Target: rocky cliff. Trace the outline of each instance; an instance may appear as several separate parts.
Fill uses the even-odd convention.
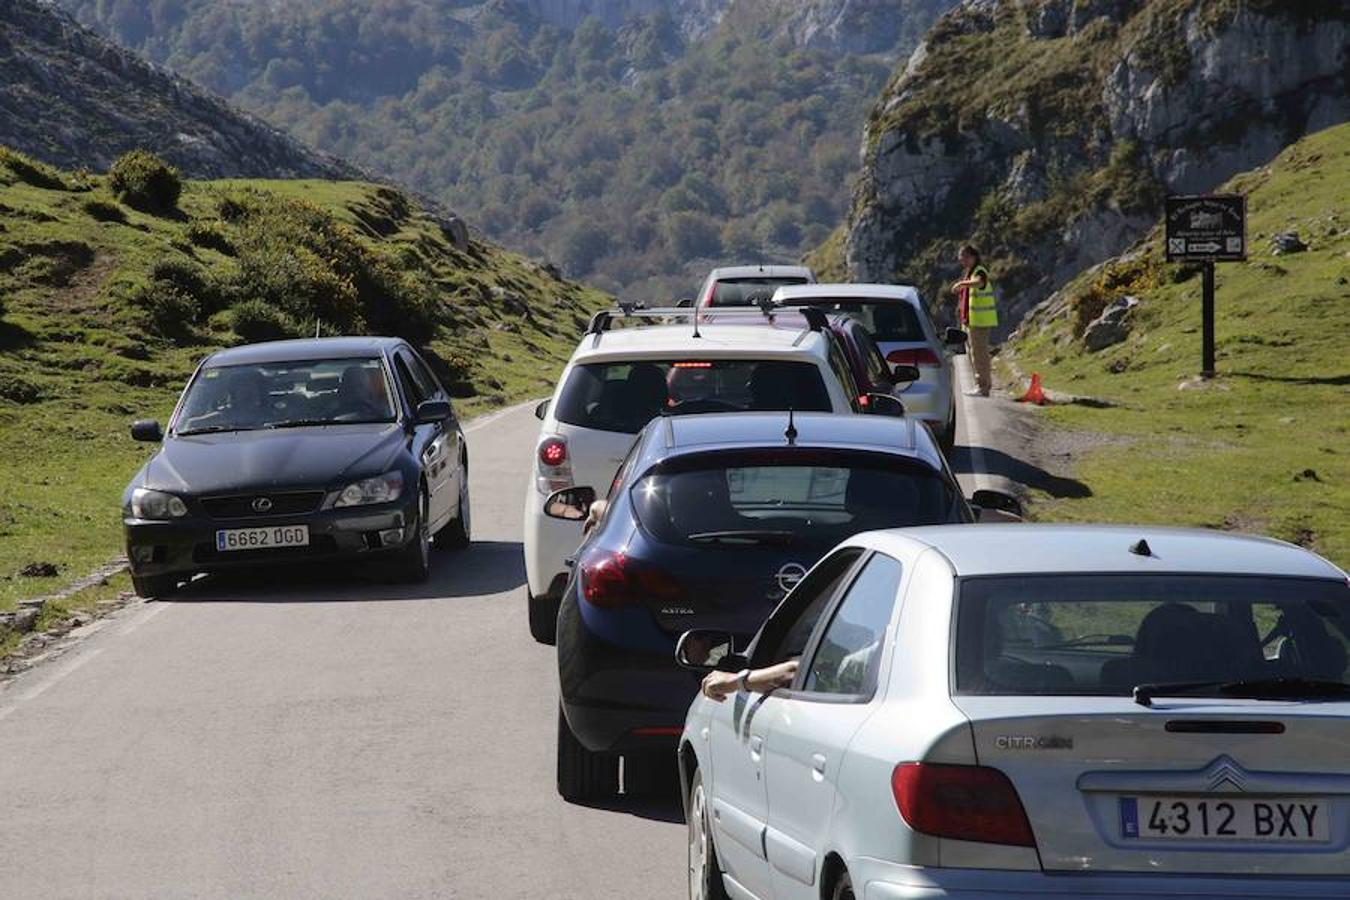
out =
[[[140,147],[150,149],[194,177],[352,177],[359,174],[353,166],[310,150],[279,131],[180,78],[175,77],[89,31],[52,6],[32,0],[0,1],[0,143],[66,168],[86,167],[103,170],[124,151]]]
[[[1237,172],[1263,164],[1299,137],[1350,118],[1346,52],[1350,7],[1334,0],[968,0],[940,20],[891,83],[871,115],[863,143],[864,171],[855,192],[846,243],[847,264],[859,280],[913,280],[933,295],[952,270],[956,243],[972,237],[987,250],[1001,283],[1007,327],[1076,272],[1124,249],[1152,225],[1164,194],[1210,190]]]

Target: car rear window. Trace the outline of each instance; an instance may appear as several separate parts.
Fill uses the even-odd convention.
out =
[[[711,360],[686,360],[596,363],[575,366],[565,382],[554,413],[560,422],[592,429],[636,434],[656,415],[756,410],[832,412],[831,400],[817,365],[807,362],[721,359]]]
[[[764,301],[768,301],[779,287],[806,284],[808,279],[795,276],[783,277],[754,277],[719,280],[714,285],[708,305],[714,307],[752,306]]]
[[[830,312],[843,314],[858,321],[877,342],[887,343],[906,342],[924,342],[928,339],[923,329],[919,314],[908,301],[833,300],[829,301],[812,299],[809,304]],[[793,305],[806,305],[791,301]]]
[[[1345,680],[1350,642],[1350,588],[1340,582],[1311,579],[1180,575],[1168,576],[1098,576],[983,577],[965,581],[960,588],[956,640],[956,692],[966,694],[1056,695],[1060,694],[1129,695],[1137,685],[1189,682],[1226,682],[1286,678]]]
[[[914,525],[940,524],[960,520],[959,498],[938,472],[926,466],[876,454],[812,450],[699,455],[647,473],[632,486],[631,495],[639,523],[655,538],[666,543],[727,545],[764,543],[789,545],[798,541],[832,545],[860,531]]]

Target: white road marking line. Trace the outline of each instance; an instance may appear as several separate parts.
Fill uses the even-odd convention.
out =
[[[507,416],[522,409],[535,405],[540,401],[536,399],[512,406],[492,413],[477,417],[464,426],[463,430],[466,435],[482,429]]]
[[[15,702],[7,707],[0,710],[0,720],[4,719],[14,712],[24,704],[37,698],[53,686],[83,666],[103,652],[102,647],[82,654],[76,659],[46,675],[42,681],[19,696]]]
[[[970,473],[976,490],[989,488],[991,480],[985,452],[985,436],[982,423],[977,415],[973,414],[971,401],[978,399],[965,396],[964,391],[974,389],[976,385],[973,369],[967,355],[957,356],[956,367],[962,395],[960,399],[966,441],[974,471]]]

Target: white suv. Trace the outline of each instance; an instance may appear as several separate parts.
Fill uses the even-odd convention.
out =
[[[812,270],[804,266],[776,265],[751,265],[719,268],[712,270],[701,286],[694,305],[699,308],[754,306],[767,302],[778,288],[789,286],[813,284],[817,280]]]
[[[524,512],[524,540],[531,634],[542,643],[553,643],[559,597],[569,575],[566,560],[582,542],[582,523],[545,517],[544,503],[551,493],[577,485],[609,487],[637,434],[654,416],[745,410],[787,410],[846,413],[861,412],[858,389],[843,352],[828,330],[803,329],[799,320],[785,325],[696,323],[610,328],[616,322],[627,324],[670,316],[694,317],[690,310],[651,310],[635,314],[616,311],[598,313],[561,376],[553,398],[540,404],[536,413],[542,421]]]

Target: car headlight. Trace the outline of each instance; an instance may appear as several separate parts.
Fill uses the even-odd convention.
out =
[[[358,481],[348,485],[340,491],[334,504],[334,508],[338,508],[385,503],[395,501],[401,496],[403,489],[403,477],[400,471],[392,471],[379,476]]]
[[[149,520],[166,520],[183,517],[188,514],[187,506],[181,498],[169,493],[143,488],[138,488],[133,491],[130,506],[132,515],[137,518]]]

